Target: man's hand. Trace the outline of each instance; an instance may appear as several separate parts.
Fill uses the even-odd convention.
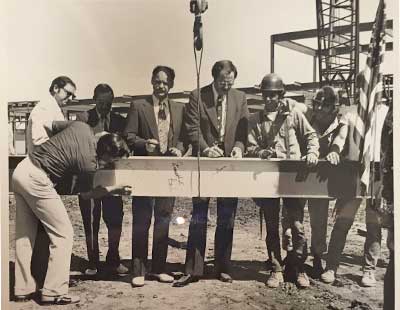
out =
[[[109,194],[112,195],[131,195],[132,191],[132,187],[128,185],[116,185],[108,188],[109,190]]]
[[[79,194],[82,198],[86,200],[91,199],[99,199],[109,195],[131,195],[132,189],[131,191],[131,186],[127,185],[114,185],[112,186],[98,186],[87,192],[83,192]]]
[[[172,148],[168,148],[170,149],[168,150],[171,156],[182,157],[182,152],[178,149],[174,147],[170,147]]]
[[[159,143],[156,139],[150,139],[146,140],[146,142],[145,147],[147,152],[150,153],[154,153],[156,149],[156,146],[160,144]]]
[[[224,155],[223,150],[222,150],[217,146],[211,146],[213,147],[209,147],[204,150],[203,153],[206,157],[213,158],[223,157]]]
[[[233,158],[242,158],[243,156],[242,150],[238,147],[233,147],[233,148],[230,155]]]
[[[336,152],[333,151],[328,154],[326,158],[331,164],[336,166],[337,165],[340,163],[340,154]]]
[[[312,153],[308,154],[307,153],[306,160],[307,164],[309,167],[313,167],[317,165],[318,163],[318,156],[316,154]]]
[[[271,158],[274,154],[274,153],[275,152],[270,149],[263,149],[258,152],[258,157],[262,159],[267,159]]]

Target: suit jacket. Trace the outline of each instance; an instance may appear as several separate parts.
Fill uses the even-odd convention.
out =
[[[213,146],[214,142],[218,140],[218,127],[217,114],[215,106],[215,98],[211,84],[200,89],[200,116],[198,112],[197,101],[198,94],[196,90],[192,91],[187,108],[185,123],[188,139],[188,143],[191,143],[193,147],[193,155],[196,155],[199,146],[201,153],[208,147]],[[227,106],[224,145],[224,155],[228,157],[234,147],[239,147],[244,153],[247,142],[248,128],[248,117],[249,115],[245,93],[235,89],[230,89],[227,95]],[[200,118],[200,134],[198,138],[198,126]]]
[[[89,126],[93,128],[95,132],[99,132],[103,131],[103,128],[98,128],[99,124],[99,118],[95,107],[93,109],[77,114],[76,120],[81,121],[88,124]],[[110,118],[109,131],[110,133],[114,133],[123,134],[125,128],[126,120],[124,117],[112,111],[110,113]]]
[[[137,100],[132,103],[127,117],[127,122],[124,134],[126,137],[127,143],[130,149],[133,150],[135,155],[144,156],[148,155],[145,146],[147,139],[155,139],[159,141],[157,122],[155,117],[152,97],[150,95],[149,97]],[[170,125],[168,137],[168,147],[174,147],[180,150],[183,155],[186,151],[185,135],[183,125],[183,120],[185,105],[169,99],[168,102],[170,117]]]

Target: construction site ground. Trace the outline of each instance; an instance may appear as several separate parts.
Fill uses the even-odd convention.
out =
[[[364,288],[360,286],[362,271],[364,237],[358,234],[358,230],[365,230],[363,207],[359,212],[355,222],[349,233],[337,279],[332,286],[324,283],[317,279],[311,279],[311,286],[307,289],[299,289],[292,283],[287,283],[276,289],[269,289],[265,284],[268,273],[266,266],[267,253],[265,243],[260,237],[258,209],[251,199],[240,199],[236,217],[232,257],[233,263],[233,284],[223,283],[213,278],[213,244],[216,221],[216,207],[214,199],[210,206],[210,220],[208,226],[206,257],[206,274],[204,279],[182,288],[177,288],[154,281],[147,281],[143,288],[131,288],[131,275],[109,276],[101,273],[94,277],[85,276],[83,272],[87,264],[87,258],[85,238],[77,197],[64,195],[63,200],[68,211],[74,228],[74,242],[70,276],[70,293],[79,295],[81,300],[80,304],[61,306],[61,309],[94,309],[98,310],[119,309],[176,309],[180,310],[199,309],[302,309],[306,310],[319,309],[381,309],[383,301],[383,279],[388,259],[388,251],[386,247],[386,231],[383,232],[382,247],[382,257],[377,266],[377,286],[372,288]],[[182,215],[186,220],[184,224],[170,223],[170,238],[175,241],[176,247],[170,246],[168,254],[168,271],[176,277],[182,274],[186,250],[179,248],[187,239],[191,208],[191,198],[177,198],[173,219]],[[130,199],[124,197],[124,212],[123,231],[120,244],[120,254],[124,265],[130,268],[131,258],[131,244],[132,216]],[[11,297],[12,292],[15,251],[15,199],[10,195],[9,219],[10,237],[10,271]],[[42,306],[33,300],[25,303],[10,302],[10,309],[52,309],[56,306]],[[107,230],[102,220],[99,237],[102,261],[104,262],[107,248]],[[305,214],[305,225],[308,237],[310,236],[309,219],[306,209]],[[330,215],[328,229],[328,237],[332,228],[334,218]],[[310,272],[313,260],[309,257],[306,263]],[[151,256],[151,228],[149,254]],[[263,240],[266,235],[264,226]]]

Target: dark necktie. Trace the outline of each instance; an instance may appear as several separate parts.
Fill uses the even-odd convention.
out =
[[[162,103],[160,103],[158,115],[158,118],[162,120],[166,120],[167,116],[166,117],[165,104],[163,101]]]
[[[223,142],[222,141],[223,138],[221,134],[222,124],[222,108],[223,96],[219,95],[217,99],[216,109],[217,115],[218,124],[219,142]]]
[[[109,118],[106,116],[104,119],[104,131],[109,132]]]

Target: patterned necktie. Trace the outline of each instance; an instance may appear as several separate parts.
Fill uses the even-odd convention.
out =
[[[217,99],[216,109],[217,113],[218,126],[219,142],[223,142],[223,138],[221,134],[222,126],[222,108],[223,96],[221,95],[219,95]]]
[[[158,118],[164,120],[166,120],[167,116],[166,118],[165,103],[163,102],[161,103],[160,104],[158,115]]]
[[[162,154],[166,153],[168,146],[168,139],[169,127],[170,125],[167,119],[165,102],[161,102],[163,103],[160,103],[160,108],[158,114],[158,130],[160,147],[160,151]]]

